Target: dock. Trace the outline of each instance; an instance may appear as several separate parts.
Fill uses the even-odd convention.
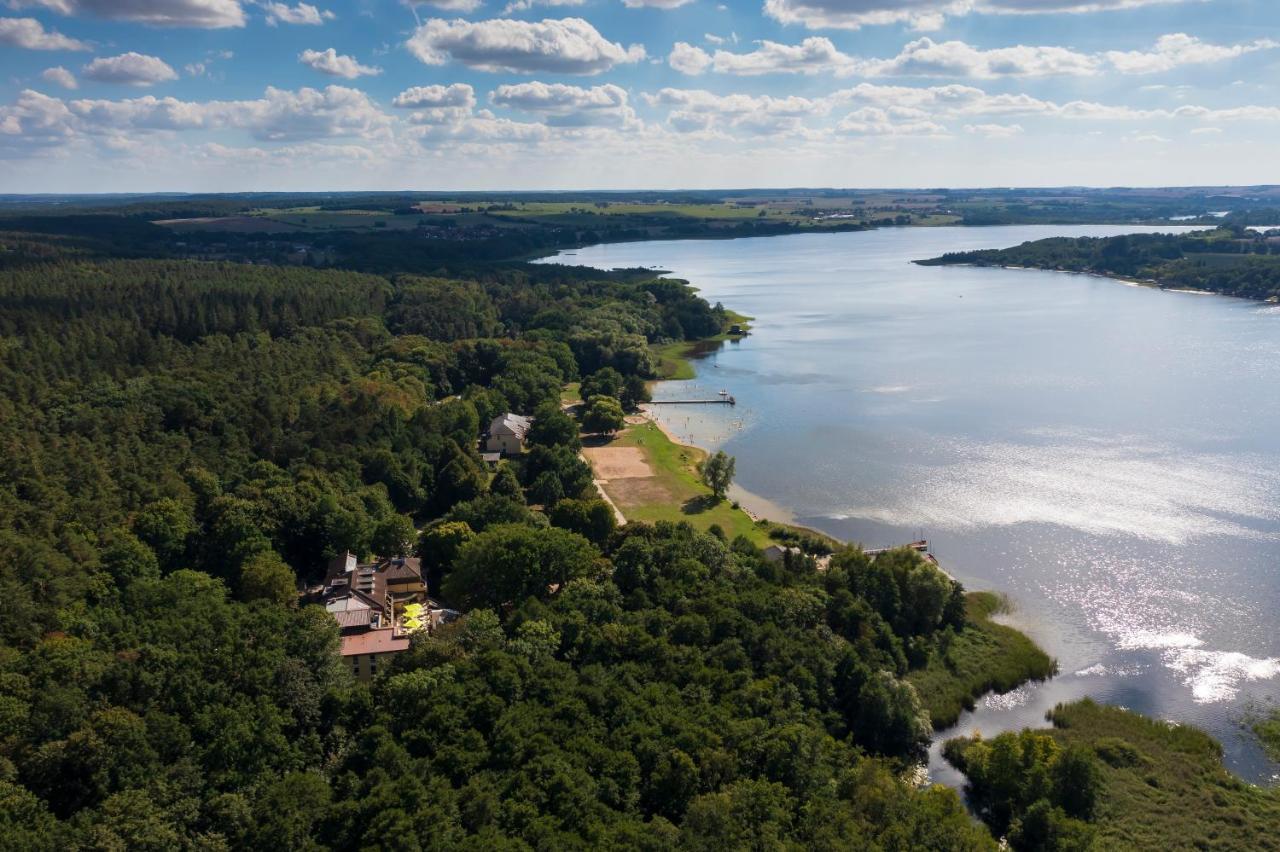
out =
[[[659,400],[653,400],[648,404],[657,405],[690,405],[713,404],[726,404],[732,406],[736,405],[736,399],[726,391],[722,389],[719,393],[717,398],[691,399]]]

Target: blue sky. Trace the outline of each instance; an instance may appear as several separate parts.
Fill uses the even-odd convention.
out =
[[[0,192],[189,191],[360,189],[643,188],[776,186],[1167,185],[1280,182],[1274,163],[1280,136],[1280,5],[1271,0],[516,0],[250,2],[246,0],[0,0]]]

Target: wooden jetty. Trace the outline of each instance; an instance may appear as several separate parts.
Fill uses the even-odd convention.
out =
[[[648,404],[657,405],[723,404],[732,406],[736,405],[736,399],[726,391],[721,390],[716,398],[694,399],[653,400]]]

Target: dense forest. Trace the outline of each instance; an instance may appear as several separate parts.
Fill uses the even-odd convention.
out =
[[[1238,226],[1179,234],[1134,234],[1100,238],[1052,238],[1029,242],[1011,248],[952,253],[917,262],[924,265],[1016,266],[1091,273],[1152,282],[1163,288],[1199,290],[1254,299],[1280,299],[1280,242],[1274,237]]]
[[[995,841],[947,788],[917,789],[901,779],[931,736],[929,705],[910,680],[955,693],[948,667],[964,668],[958,702],[1001,680],[970,658],[985,640],[961,588],[910,550],[871,560],[854,548],[838,553],[823,573],[808,558],[770,564],[747,539],[728,540],[678,524],[614,526],[577,451],[578,427],[558,409],[562,385],[580,378],[631,403],[653,370],[649,344],[718,334],[727,316],[678,281],[541,266],[496,265],[463,278],[152,258],[108,240],[11,231],[0,236],[0,597],[0,822],[6,848],[29,849],[879,848],[990,849]],[[414,643],[366,685],[337,657],[338,625],[321,607],[299,605],[298,589],[322,575],[326,559],[348,550],[364,555],[419,552],[434,592],[466,614]],[[505,410],[539,414],[529,453],[491,470],[479,456],[477,442],[488,419]]]

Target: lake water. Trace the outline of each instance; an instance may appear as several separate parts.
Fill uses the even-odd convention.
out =
[[[1153,229],[1111,226],[1022,226],[986,228],[917,228],[720,241],[677,241],[603,245],[575,251],[557,261],[605,267],[657,266],[693,283],[708,299],[757,318],[752,335],[699,361],[696,381],[659,385],[659,399],[730,390],[738,405],[659,408],[669,427],[690,442],[734,454],[739,485],[825,533],[879,547],[927,536],[940,563],[969,587],[1007,592],[1016,606],[1012,619],[1060,661],[1060,677],[981,702],[951,733],[1038,726],[1054,703],[1087,695],[1161,718],[1195,723],[1222,740],[1228,766],[1250,781],[1267,782],[1280,771],[1238,726],[1243,709],[1280,692],[1280,307],[1206,295],[1162,292],[1095,277],[1039,271],[915,266],[910,261],[951,251],[1006,246],[1050,236],[1099,236]],[[959,779],[935,754],[932,776],[952,784]]]

